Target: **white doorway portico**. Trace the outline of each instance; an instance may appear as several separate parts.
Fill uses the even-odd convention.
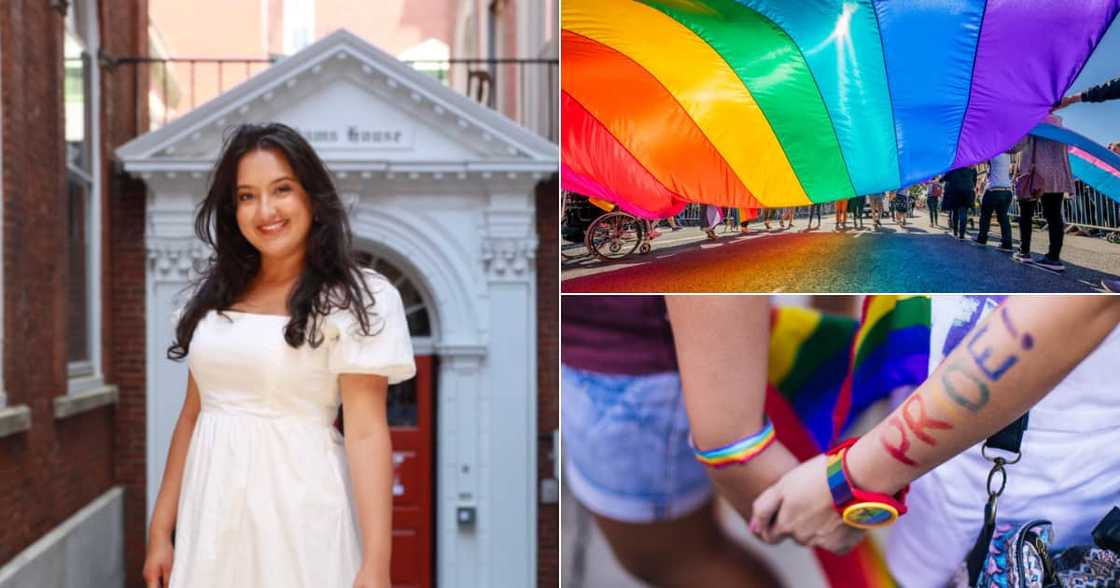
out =
[[[193,236],[194,208],[206,192],[209,172],[231,127],[243,122],[281,121],[302,131],[331,170],[349,213],[357,248],[395,268],[414,290],[428,322],[428,332],[415,338],[417,354],[436,357],[433,497],[434,576],[440,586],[527,586],[536,584],[537,362],[534,186],[558,170],[558,147],[404,64],[346,31],[337,31],[166,126],[131,141],[116,151],[126,171],[144,180],[148,190],[145,236],[148,258],[146,277],[147,333],[147,507],[149,516],[161,479],[172,430],[186,390],[186,365],[165,359],[172,336],[171,314],[190,278],[192,264],[204,262],[210,252]]]

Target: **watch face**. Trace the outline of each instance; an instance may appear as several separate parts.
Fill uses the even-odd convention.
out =
[[[898,513],[895,508],[887,504],[876,502],[862,502],[851,505],[844,510],[842,517],[845,523],[860,528],[873,528],[885,526],[894,522],[898,517]]]

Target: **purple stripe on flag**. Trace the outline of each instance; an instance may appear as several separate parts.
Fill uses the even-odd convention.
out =
[[[1110,24],[1120,10],[1120,0],[1079,0],[1075,2],[1052,0],[988,0],[976,56],[969,104],[959,136],[954,168],[987,160],[1010,147],[1042,120],[1067,91]]]

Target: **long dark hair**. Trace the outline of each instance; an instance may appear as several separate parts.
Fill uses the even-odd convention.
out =
[[[283,154],[309,197],[313,219],[307,241],[304,268],[287,301],[290,319],[284,330],[284,338],[291,347],[298,348],[306,341],[315,349],[322,343],[321,322],[334,308],[349,309],[356,317],[364,335],[371,335],[368,317],[375,300],[363,276],[363,271],[352,250],[352,234],[348,218],[328,170],[308,142],[292,128],[280,123],[240,125],[226,138],[220,158],[211,172],[208,194],[196,212],[194,230],[197,237],[213,249],[207,266],[192,285],[193,294],[184,307],[176,327],[174,343],[168,348],[167,357],[175,361],[187,356],[197,323],[211,310],[221,313],[240,297],[260,268],[260,254],[242,234],[237,223],[235,195],[238,164],[244,155],[255,149],[273,149]]]

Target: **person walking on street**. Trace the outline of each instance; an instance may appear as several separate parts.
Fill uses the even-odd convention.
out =
[[[1078,94],[1066,97],[1055,107],[1055,111],[1073,104],[1083,102],[1096,103],[1120,99],[1120,77],[1088,89]],[[1101,284],[1105,290],[1115,293],[1120,293],[1120,279],[1102,279]],[[1109,149],[1120,154],[1120,142],[1109,144]]]
[[[929,226],[934,227],[940,226],[938,222],[939,206],[940,200],[943,194],[943,188],[940,180],[940,176],[930,179],[929,188],[927,194],[927,207],[929,211],[929,217],[930,219]]]
[[[1064,144],[1032,135],[1028,135],[1020,169],[1021,173],[1016,182],[1016,191],[1020,206],[1020,251],[1013,255],[1014,260],[1024,263],[1033,263],[1045,269],[1058,272],[1064,271],[1065,267],[1060,258],[1065,228],[1062,208],[1064,200],[1075,191],[1067,150]],[[1049,237],[1049,249],[1046,255],[1041,257],[1032,257],[1030,249],[1033,216],[1040,202]],[[1062,118],[1051,113],[1045,121],[1060,127]]]
[[[988,187],[983,194],[980,210],[979,231],[974,243],[984,246],[987,242],[991,223],[991,215],[995,214],[1001,230],[999,250],[1008,253],[1012,252],[1012,234],[1008,212],[1013,196],[1010,172],[1011,158],[1011,153],[1017,152],[1025,146],[1025,139],[1008,151],[1000,154],[989,161]]]
[[[881,226],[880,217],[884,209],[884,200],[891,192],[883,192],[874,194],[868,196],[868,200],[870,205],[870,210],[873,223],[873,229],[878,230]]]
[[[895,221],[898,226],[905,227],[909,206],[909,201],[910,197],[908,187],[897,191],[891,201],[891,208]]]
[[[834,225],[834,230],[846,230],[847,226],[847,210],[848,200],[845,199],[836,201],[836,213]]]
[[[863,229],[864,227],[862,222],[866,198],[865,196],[857,196],[848,199],[847,204],[848,209],[852,215],[853,221],[853,228]]]
[[[821,228],[821,209],[822,205],[818,203],[814,203],[809,206],[809,212],[808,225],[805,231],[807,232],[813,229],[812,222],[815,215],[817,222],[817,229]]]
[[[943,206],[950,211],[950,226],[953,235],[959,240],[965,240],[968,211],[975,198],[977,173],[974,167],[967,166],[955,169],[944,175],[945,189]]]
[[[708,239],[715,240],[718,238],[715,232],[715,228],[722,222],[723,218],[722,210],[720,207],[712,205],[707,205],[705,211],[706,226],[704,231]]]

